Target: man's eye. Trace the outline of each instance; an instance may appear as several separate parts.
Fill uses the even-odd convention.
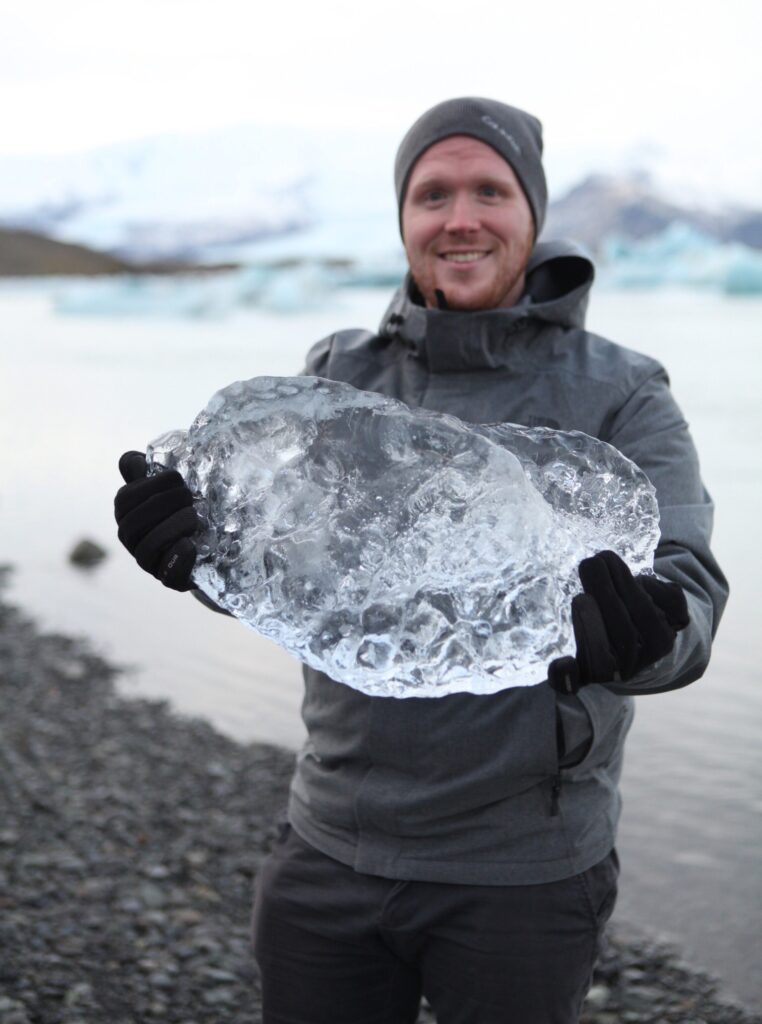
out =
[[[492,185],[483,185],[480,189],[480,193],[488,197],[498,197],[498,191],[496,187]]]
[[[439,201],[444,198],[445,194],[443,190],[439,189],[432,189],[427,192],[425,197],[427,201],[435,202]]]

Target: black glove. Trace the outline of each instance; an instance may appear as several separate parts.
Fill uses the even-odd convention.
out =
[[[146,476],[146,459],[143,453],[132,451],[123,454],[119,462],[119,469],[126,483],[116,494],[114,504],[119,539],[143,569],[153,575],[168,587],[180,591],[194,589],[189,579],[196,559],[196,549],[190,537],[199,529],[200,523],[194,508],[192,494],[177,471],[166,471],[150,478]]]
[[[687,626],[689,619],[686,598],[679,584],[662,581],[653,576],[634,576],[621,558],[611,551],[603,551],[580,562],[579,574],[584,592],[572,599],[572,620],[577,650],[576,657],[555,658],[548,668],[548,681],[557,692],[574,693],[581,687],[593,683],[606,683],[629,680],[640,671],[668,654],[673,648],[677,631]]]

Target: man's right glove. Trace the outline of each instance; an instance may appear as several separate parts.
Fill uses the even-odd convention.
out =
[[[151,477],[146,476],[146,459],[144,453],[131,451],[123,454],[119,462],[119,469],[125,481],[115,496],[114,507],[119,539],[144,570],[152,574],[166,586],[179,591],[193,590],[190,577],[196,560],[196,549],[190,537],[199,529],[200,522],[193,506],[193,495],[177,471],[166,471]]]
[[[608,683],[628,680],[642,670],[670,653],[674,645],[677,632],[687,626],[689,621],[687,602],[683,590],[678,584],[660,580],[654,576],[634,576],[624,561],[612,551],[602,551],[580,562],[579,574],[584,592],[572,598],[572,621],[576,645],[576,657],[556,658],[548,667],[548,681],[552,688],[561,693],[576,693],[580,687],[593,683]]]

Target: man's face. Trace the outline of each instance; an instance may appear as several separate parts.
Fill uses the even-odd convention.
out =
[[[510,165],[488,145],[468,136],[455,136],[437,143],[424,152],[414,166],[403,203],[402,224],[404,243],[411,272],[428,308],[438,306],[434,290],[441,289],[450,309],[471,310],[509,307],[519,300],[524,288],[524,272],[534,244],[534,224],[529,203]]]

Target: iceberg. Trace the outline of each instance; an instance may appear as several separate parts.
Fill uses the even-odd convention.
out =
[[[328,261],[298,260],[281,264],[250,264],[234,270],[211,273],[200,272],[174,275],[148,275],[124,274],[108,279],[101,278],[61,285],[53,297],[54,310],[57,314],[95,317],[212,318],[222,319],[242,309],[257,309],[284,315],[301,313],[323,307],[338,288],[395,286],[405,273],[397,261],[381,261],[358,264],[347,262],[335,265]]]
[[[334,272],[329,268],[306,264],[285,268],[252,265],[226,272],[154,276],[125,274],[113,279],[99,279],[63,286],[54,297],[54,309],[59,315],[173,318],[225,318],[240,309],[257,308],[284,314],[300,312],[322,304],[329,290],[334,287]]]
[[[178,469],[193,492],[203,528],[198,535],[194,583],[217,604],[300,659],[338,681],[372,695],[434,697],[455,692],[485,693],[544,682],[550,659],[575,652],[569,602],[579,588],[578,561],[602,549],[616,550],[634,572],[649,570],[659,533],[656,494],[643,472],[612,447],[585,434],[503,424],[471,426],[449,415],[412,409],[397,400],[316,377],[261,377],[233,384],[215,394],[189,428],[161,435],[147,449],[149,473]]]
[[[707,233],[687,223],[676,221],[659,233],[636,241],[610,237],[604,243],[601,254],[603,263],[602,282],[610,287],[629,288],[649,288],[667,286],[707,289],[711,288],[729,295],[750,295],[762,293],[762,253],[739,242],[720,242]]]

